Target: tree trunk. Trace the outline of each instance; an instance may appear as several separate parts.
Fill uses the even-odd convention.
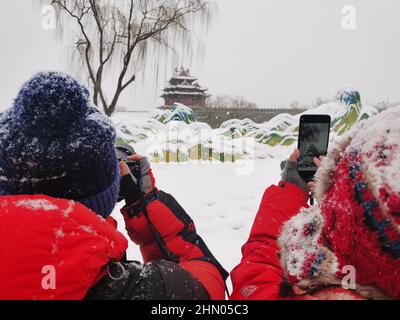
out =
[[[112,115],[115,111],[119,97],[122,91],[120,90],[118,90],[115,97],[109,106],[108,106],[106,111],[105,112],[107,116],[111,117]]]
[[[96,106],[98,106],[98,95],[99,95],[98,91],[94,85],[93,101],[93,104]]]

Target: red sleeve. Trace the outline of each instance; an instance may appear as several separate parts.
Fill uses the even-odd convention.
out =
[[[307,206],[308,194],[293,184],[282,182],[277,186],[272,186],[266,190],[257,215],[254,222],[249,239],[242,249],[242,262],[231,272],[231,277],[233,285],[233,292],[231,296],[231,300],[241,300],[245,299],[254,300],[271,300],[280,298],[280,287],[282,279],[282,270],[278,256],[278,248],[277,239],[284,223],[298,213],[301,208]]]
[[[208,292],[211,299],[224,299],[225,295],[225,287],[224,280],[228,275],[212,254],[202,239],[197,233],[194,223],[190,217],[172,196],[161,191],[155,190],[146,196],[144,200],[145,204],[138,203],[128,208],[125,207],[122,211],[125,219],[126,228],[131,239],[140,246],[141,252],[145,263],[155,260],[165,259],[176,262],[183,268],[191,273],[196,279],[200,281]]]

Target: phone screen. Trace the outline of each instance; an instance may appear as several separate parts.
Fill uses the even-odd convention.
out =
[[[311,180],[317,169],[314,163],[313,159],[322,155],[326,155],[328,149],[330,128],[330,116],[315,116],[311,115],[309,116],[302,116],[300,122],[299,143],[299,147],[301,154],[301,156],[298,162],[298,168],[300,175],[303,171],[305,180]]]

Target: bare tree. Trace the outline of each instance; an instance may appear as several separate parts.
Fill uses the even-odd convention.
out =
[[[150,56],[154,58],[156,65],[160,63],[159,55],[169,52],[176,53],[178,45],[187,46],[189,51],[195,36],[193,29],[197,27],[206,27],[210,24],[213,3],[207,0],[46,0],[56,8],[59,26],[64,34],[76,32],[74,47],[79,59],[80,72],[86,72],[93,89],[93,101],[95,105],[103,107],[106,114],[111,116],[116,109],[118,101],[123,91],[136,80],[138,71],[145,68]],[[104,78],[110,75],[105,73],[106,68],[112,69],[112,73],[115,77],[115,91],[110,93],[105,89]],[[76,27],[71,29],[71,19]]]

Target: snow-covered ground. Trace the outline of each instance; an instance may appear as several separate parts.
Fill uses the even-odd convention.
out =
[[[212,251],[226,269],[230,271],[237,265],[241,258],[241,247],[247,239],[263,193],[268,185],[279,182],[280,172],[280,160],[254,160],[254,169],[249,175],[237,175],[238,164],[227,163],[189,164],[152,164],[158,187],[174,196],[191,216],[195,222],[199,233]],[[141,260],[140,252],[134,244],[130,243],[128,254],[130,259]],[[124,223],[120,214],[117,209],[113,216],[118,220],[120,229],[125,235]]]

